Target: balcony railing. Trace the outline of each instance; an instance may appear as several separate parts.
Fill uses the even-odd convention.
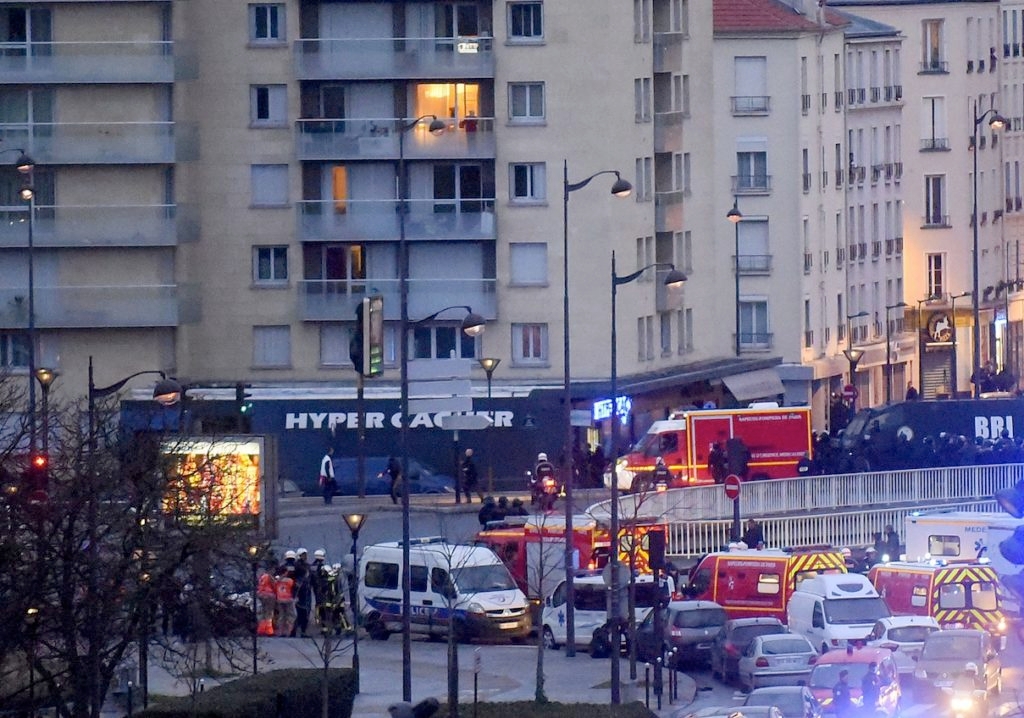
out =
[[[119,205],[97,206],[62,205],[52,206],[36,204],[33,231],[33,245],[39,247],[139,247],[174,246],[179,242],[197,238],[195,213],[191,208],[183,209],[175,205]],[[0,248],[28,247],[28,207],[0,207]]]
[[[680,67],[682,62],[682,46],[686,38],[686,32],[659,32],[653,32],[654,68],[654,73],[679,71],[675,69]]]
[[[37,285],[33,292],[36,326],[46,329],[151,327],[166,327],[177,326],[179,322],[179,303],[183,295],[178,285],[65,286],[51,287]],[[27,287],[0,286],[0,326],[11,328],[27,326]]]
[[[297,40],[294,45],[296,77],[301,80],[328,80],[342,77],[353,80],[392,79],[454,79],[494,77],[493,39],[489,37],[467,36],[463,37],[424,37],[329,39],[314,38]]]
[[[844,180],[844,170],[838,167],[834,170],[835,176],[835,185],[837,189],[842,187]]]
[[[303,241],[376,240],[396,241],[400,233],[399,200],[304,200],[296,203],[299,240]],[[405,234],[409,240],[491,240],[495,238],[494,198],[450,200],[410,200],[406,202]]]
[[[887,257],[893,255],[895,250],[895,241],[892,237],[885,240],[885,253]]]
[[[902,178],[903,170],[903,162],[893,162],[894,175],[894,179],[898,182]]]
[[[881,97],[881,87],[874,86],[870,88],[870,99],[872,103],[876,103],[880,101]]]
[[[926,228],[945,228],[950,227],[950,216],[934,213],[923,217],[922,226]]]
[[[5,83],[17,84],[78,83],[172,83],[175,78],[173,43],[168,41],[139,41],[80,42],[0,42],[0,75]]]
[[[949,142],[948,138],[936,138],[922,138],[920,142],[920,147],[921,151],[944,151],[949,150]]]
[[[734,194],[746,194],[750,195],[761,194],[768,194],[771,190],[771,175],[737,175],[732,177],[732,190]]]
[[[356,280],[301,280],[297,282],[299,318],[303,321],[334,321],[351,320],[357,305],[369,294],[381,294],[384,298],[384,319],[389,320],[400,320],[401,309],[399,279],[360,279]],[[456,304],[468,305],[477,313],[490,320],[497,319],[496,279],[477,279],[409,279],[407,283],[409,303],[409,315],[414,317],[430,315],[440,307]]]
[[[175,122],[90,122],[86,123],[60,123],[0,124],[0,140],[4,147],[22,148],[39,164],[167,164],[175,161]]]
[[[686,115],[683,111],[658,112],[654,112],[654,152],[677,152],[682,150],[682,134],[681,127]]]
[[[842,108],[843,104],[843,94],[842,90],[834,90],[834,106],[836,112],[840,112]]]
[[[396,128],[408,119],[380,118],[337,119],[304,119],[296,121],[296,151],[299,160],[364,159],[379,159],[396,160],[399,156],[399,138]],[[436,135],[430,133],[426,123],[422,123],[404,136],[404,151],[406,159],[486,159],[495,157],[494,117],[467,117],[460,120],[446,120],[447,131]]]
[[[768,254],[759,255],[753,254],[740,254],[738,258],[738,270],[741,275],[761,275],[770,273],[772,255]],[[733,258],[735,263],[736,259],[734,254]]]
[[[846,327],[844,324],[840,324],[836,327],[837,341],[841,342],[845,341],[846,335]]]
[[[731,96],[732,115],[762,115],[770,113],[770,96]]]
[[[748,349],[770,349],[773,345],[773,333],[767,332],[741,332],[739,335],[741,348]]]
[[[871,251],[872,259],[877,259],[881,256],[882,244],[882,240],[873,240],[871,244],[872,246]]]
[[[836,262],[838,268],[842,263],[846,261],[846,248],[841,246],[837,246],[836,251]]]
[[[807,114],[809,112],[811,105],[811,96],[808,94],[803,94],[801,97],[801,110],[803,114]]]
[[[802,189],[805,193],[810,191],[812,186],[812,176],[810,172],[806,172],[802,174]]]
[[[804,348],[807,349],[813,348],[814,342],[814,334],[813,330],[805,330],[804,333]]]
[[[681,188],[663,191],[655,191],[655,228],[657,232],[682,231],[683,221],[683,206],[684,192]]]
[[[862,260],[866,259],[867,255],[867,242],[861,242],[856,245],[858,253],[858,259]]]
[[[805,252],[803,256],[803,269],[805,274],[810,273],[813,267],[813,253]]]
[[[919,72],[921,74],[948,74],[948,62],[935,59],[921,62]]]
[[[902,255],[903,251],[904,238],[901,236],[897,236],[895,239],[895,254],[898,256]]]

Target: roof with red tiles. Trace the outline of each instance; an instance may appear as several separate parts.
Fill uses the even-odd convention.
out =
[[[714,0],[713,8],[714,32],[754,33],[765,32],[798,32],[831,31],[845,26],[848,20],[825,7],[822,14],[824,26],[816,23],[817,13],[816,3],[812,0],[806,3],[814,13],[810,16],[804,15],[782,0]]]

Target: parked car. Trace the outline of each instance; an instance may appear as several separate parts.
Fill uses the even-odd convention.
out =
[[[974,629],[953,629],[933,632],[926,637],[914,672],[915,688],[920,690],[922,696],[933,695],[945,688],[951,688],[956,678],[965,673],[967,664],[972,663],[977,667],[976,681],[978,689],[999,694],[1001,687],[1001,663],[998,653],[994,650],[989,634],[985,631]]]
[[[410,490],[412,494],[443,494],[454,493],[454,478],[441,474],[431,467],[414,458],[409,458]],[[370,495],[390,495],[390,479],[386,472],[388,456],[367,456],[365,460],[365,494]],[[357,495],[357,459],[353,457],[334,457],[335,478],[338,484],[336,495]]]
[[[776,706],[781,710],[784,718],[822,718],[822,708],[820,703],[806,685],[799,686],[771,686],[753,689],[747,696],[744,702],[743,706]]]
[[[774,705],[755,705],[740,707],[731,705],[727,706],[709,706],[694,710],[686,708],[681,709],[673,714],[673,718],[785,718],[781,709]]]
[[[597,657],[607,657],[610,653],[610,640],[606,622],[608,614],[608,588],[600,574],[577,576],[574,583],[574,634],[576,647],[591,651]],[[556,650],[565,643],[567,636],[566,622],[567,582],[563,579],[545,600],[541,614],[541,630],[545,647]],[[658,599],[658,588],[653,582],[653,576],[649,574],[637,577],[634,585],[635,597],[635,616],[641,620]],[[626,641],[624,633],[621,640]]]
[[[664,620],[663,640],[659,645],[654,632],[655,611],[650,611],[636,630],[637,656],[641,661],[651,662],[665,656],[667,666],[676,667],[684,663],[707,663],[713,642],[727,620],[724,608],[715,602],[699,600],[671,601],[662,613]]]
[[[712,676],[727,681],[735,676],[738,660],[754,638],[761,635],[785,633],[787,629],[778,618],[762,617],[729,619],[713,642],[710,654],[710,661]]]
[[[897,675],[897,668],[890,650],[876,647],[838,649],[829,651],[818,658],[808,680],[808,686],[821,704],[826,714],[834,714],[832,707],[832,689],[839,679],[839,675],[842,670],[848,671],[848,681],[854,707],[862,707],[863,701],[861,691],[862,681],[871,663],[875,662],[880,680],[879,698],[872,715],[882,715],[891,718],[899,713],[902,697],[901,687]]]
[[[818,656],[814,647],[805,637],[794,634],[775,634],[755,637],[738,661],[737,672],[741,687],[746,690],[773,685],[799,685],[806,682],[813,668]]]
[[[877,620],[867,638],[867,645],[886,648],[892,651],[900,677],[910,678],[915,670],[915,663],[919,657],[925,640],[928,635],[941,629],[938,623],[934,618],[927,616],[894,616]]]

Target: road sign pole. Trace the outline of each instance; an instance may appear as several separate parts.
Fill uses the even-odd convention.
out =
[[[741,537],[741,523],[740,500],[738,495],[733,501],[733,520],[730,540],[734,542],[739,541]]]
[[[729,474],[724,481],[724,491],[727,498],[732,500],[733,504],[733,522],[730,534],[730,541],[735,542],[739,541],[741,537],[740,496],[741,492],[741,481],[738,475],[734,474]]]

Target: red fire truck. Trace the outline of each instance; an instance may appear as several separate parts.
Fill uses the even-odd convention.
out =
[[[618,460],[615,469],[619,489],[625,491],[641,490],[649,483],[659,457],[663,459],[672,476],[671,488],[711,484],[715,482],[708,460],[716,443],[726,455],[737,446],[743,453],[745,480],[797,477],[796,464],[804,454],[812,455],[811,409],[804,407],[780,407],[774,404],[738,409],[690,410],[674,413],[670,419],[654,422],[648,432],[629,453]],[[606,474],[605,483],[610,486],[611,476]]]

